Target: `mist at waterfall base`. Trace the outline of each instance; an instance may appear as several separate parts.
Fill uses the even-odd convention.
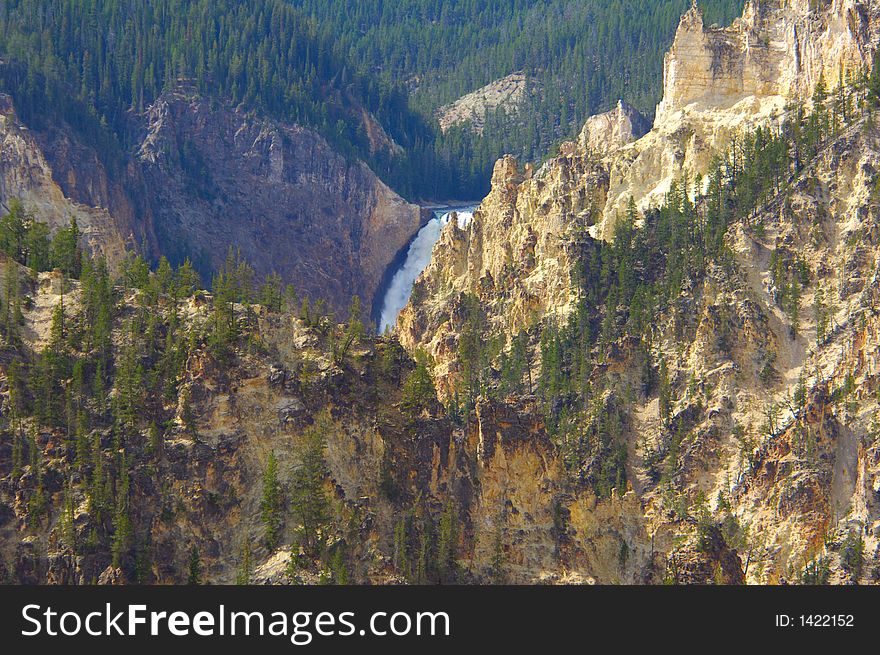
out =
[[[420,230],[410,246],[403,264],[394,275],[389,285],[384,298],[379,323],[379,332],[384,333],[395,325],[398,315],[408,301],[415,281],[425,269],[430,261],[432,250],[439,237],[444,226],[448,224],[453,213],[457,213],[459,227],[464,229],[472,220],[475,207],[452,209],[445,208],[434,212],[435,216]]]

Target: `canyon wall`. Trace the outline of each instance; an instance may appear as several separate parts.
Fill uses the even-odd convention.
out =
[[[266,120],[238,109],[219,106],[203,97],[183,90],[162,95],[146,114],[147,132],[136,155],[151,193],[157,243],[162,252],[176,260],[189,255],[202,272],[220,267],[230,246],[238,248],[260,277],[275,271],[301,295],[324,300],[338,316],[345,316],[352,297],[358,294],[364,307],[369,307],[388,266],[421,226],[421,210],[407,203],[380,181],[364,163],[338,155],[322,137],[307,129]]]
[[[790,101],[808,101],[820,76],[832,90],[843,70],[844,77],[861,75],[870,65],[880,26],[880,5],[849,0],[816,3],[780,1],[747,2],[742,16],[729,27],[706,26],[696,3],[682,17],[672,46],[664,59],[664,93],[652,129],[643,135],[644,120],[622,102],[610,112],[589,119],[576,143],[562,144],[558,155],[536,170],[527,165],[521,175],[518,163],[508,156],[497,164],[491,190],[466,231],[448,227],[436,246],[432,263],[415,285],[414,299],[401,314],[398,325],[402,342],[410,348],[426,346],[444,371],[453,347],[435,328],[444,324],[458,293],[477,293],[490,309],[490,318],[518,329],[535,323],[546,314],[565,316],[573,306],[576,295],[563,245],[587,230],[593,238],[612,240],[617,218],[625,213],[631,198],[640,210],[660,205],[674,181],[688,179],[690,184],[708,174],[711,160],[729,145],[733,137],[759,125],[778,125]],[[502,292],[486,291],[498,284],[502,269],[510,270]]]
[[[738,215],[725,236],[727,258],[710,264],[704,278],[690,285],[655,317],[648,345],[622,341],[589,353],[595,364],[585,387],[618,390],[635,398],[627,418],[628,477],[656,551],[662,552],[668,579],[683,582],[708,579],[770,583],[796,581],[810,562],[822,562],[830,582],[877,581],[880,542],[876,380],[880,370],[872,340],[876,325],[878,178],[880,163],[875,113],[863,107],[854,122],[829,136],[816,157],[747,217]],[[467,228],[447,227],[396,326],[402,343],[410,350],[425,349],[432,357],[440,395],[451,399],[462,382],[457,355],[467,297],[476,297],[491,329],[508,336],[531,328],[534,359],[540,358],[534,336],[548,321],[565,324],[582,293],[572,271],[585,243],[613,240],[617,222],[632,198],[638,210],[659,206],[673,182],[687,179],[690,189],[704,181],[712,159],[740,135],[759,126],[777,127],[793,102],[809,107],[816,83],[823,79],[832,95],[840,79],[852,81],[867,73],[877,44],[880,10],[878,2],[751,2],[731,28],[707,27],[696,6],[683,15],[674,43],[665,60],[664,95],[652,129],[643,136],[619,128],[620,109],[590,120],[577,143],[562,145],[558,155],[536,170],[505,157],[496,166],[492,189]],[[771,269],[777,259],[792,267],[799,257],[806,262],[808,282],[794,319]],[[688,512],[676,507],[677,497],[688,506],[703,503],[722,524],[747,526],[747,533],[721,538],[710,530],[689,542]],[[646,347],[653,362],[663,359],[674,390],[669,416],[663,418],[657,393],[640,396]],[[669,447],[671,429],[683,437],[670,473],[659,470],[653,458]],[[870,566],[854,568],[847,550],[856,534]],[[724,548],[738,539],[739,565]],[[694,552],[715,558],[709,568]]]
[[[94,252],[104,255],[111,266],[117,267],[124,257],[126,249],[142,249],[152,253],[150,240],[142,240],[143,234],[151,232],[150,211],[142,211],[131,198],[127,185],[138,182],[126,169],[109,171],[95,149],[81,141],[68,126],[59,125],[50,130],[34,132],[22,123],[15,111],[13,97],[0,93],[0,201],[4,210],[12,199],[20,199],[26,209],[38,220],[46,222],[53,230],[68,225],[72,219],[76,219],[86,245]]]
[[[419,229],[423,219],[420,208],[408,203],[386,186],[362,161],[340,155],[318,134],[302,127],[278,123],[210,100],[185,87],[161,95],[143,116],[132,117],[137,151],[109,164],[63,122],[35,130],[19,121],[10,96],[0,98],[0,201],[7,205],[13,197],[21,200],[27,210],[54,229],[76,218],[91,251],[105,255],[115,271],[129,249],[156,260],[161,254],[178,263],[190,257],[207,284],[233,246],[254,266],[259,279],[275,271],[301,295],[324,300],[335,315],[345,317],[353,295],[359,296],[364,307],[370,306],[389,265]],[[368,122],[377,148],[396,148],[378,126]]]

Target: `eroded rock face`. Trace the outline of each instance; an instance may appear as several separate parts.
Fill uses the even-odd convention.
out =
[[[52,230],[67,226],[72,218],[76,219],[86,244],[94,252],[103,254],[113,268],[122,261],[126,248],[139,247],[149,252],[152,244],[148,241],[140,243],[141,230],[151,231],[149,213],[142,213],[129,194],[127,186],[138,186],[138,174],[125,170],[109,171],[93,148],[81,142],[69,127],[60,125],[50,130],[34,132],[22,123],[15,112],[13,98],[0,93],[0,200],[6,207],[12,199],[18,198],[37,220],[48,223]]]
[[[664,60],[664,95],[656,113],[660,123],[674,112],[691,105],[704,108],[729,106],[749,96],[761,97],[777,95],[786,98],[807,98],[822,76],[828,85],[836,85],[841,73],[850,74],[870,66],[871,44],[876,31],[876,6],[855,0],[834,0],[817,5],[807,0],[752,0],[747,2],[742,17],[726,28],[707,28],[696,4],[682,17],[673,45]]]
[[[188,256],[209,283],[212,271],[222,264],[230,247],[238,248],[260,277],[276,271],[302,295],[326,300],[330,310],[344,317],[354,294],[369,308],[389,264],[422,225],[421,211],[395,194],[362,162],[345,158],[313,131],[260,118],[206,99],[184,88],[162,95],[143,117],[133,118],[141,143],[134,158],[108,169],[94,150],[77,138],[76,132],[63,124],[32,132],[17,119],[11,98],[0,99],[0,200],[21,199],[27,209],[54,228],[66,225],[75,216],[91,251],[103,253],[115,270],[129,248],[154,259],[163,254],[178,263]],[[363,117],[374,149],[398,150],[371,116]]]
[[[736,221],[725,236],[732,260],[712,263],[699,283],[688,287],[655,319],[650,344],[655,363],[662,356],[675,392],[669,417],[661,418],[657,395],[639,396],[645,352],[635,343],[614,343],[589,375],[589,387],[636,393],[627,417],[628,479],[634,489],[602,507],[633,502],[632,520],[615,527],[629,544],[649,544],[637,557],[643,570],[657,567],[669,582],[771,583],[801,581],[807,561],[823,561],[830,582],[877,581],[880,523],[877,394],[880,355],[877,350],[878,174],[880,163],[876,117],[840,128],[805,170],[747,220]],[[578,257],[572,246],[614,236],[615,221],[632,197],[641,209],[661,202],[672,182],[687,177],[691,186],[706,173],[711,160],[739,131],[777,122],[791,101],[808,103],[821,76],[832,90],[841,75],[855,74],[870,61],[877,41],[878,4],[835,1],[811,8],[807,2],[748,3],[742,18],[729,28],[707,28],[695,7],[684,16],[666,63],[665,94],[652,130],[635,141],[602,147],[594,133],[616,135],[614,114],[590,120],[578,144],[563,144],[559,155],[535,172],[506,157],[497,164],[491,192],[467,229],[447,228],[397,325],[401,340],[409,349],[423,347],[435,357],[438,387],[448,395],[457,384],[456,353],[464,294],[476,296],[491,325],[508,334],[551,318],[564,319],[575,305],[578,291],[569,271]],[[771,272],[772,257],[791,265],[799,256],[808,263],[810,280],[801,296],[797,329]],[[688,508],[703,502],[723,526],[748,525],[748,535],[721,534],[688,518],[693,512],[675,504],[683,498]],[[591,526],[604,511],[581,501],[564,506],[571,525]],[[673,470],[660,470],[651,458],[667,449],[674,432],[683,435]],[[611,552],[593,561],[580,560],[582,574],[611,577]],[[505,419],[518,438],[535,449],[541,438],[523,420]],[[844,543],[860,534],[864,561],[855,569]],[[499,484],[513,461],[522,480],[532,477],[521,458],[494,468]],[[547,480],[554,477],[549,459],[544,469],[530,462]],[[541,561],[536,546],[530,558]]]
[[[498,110],[513,113],[519,110],[526,98],[529,82],[528,78],[522,73],[517,72],[495,81],[460,98],[453,103],[439,108],[436,113],[441,130],[445,131],[456,125],[465,124],[476,133],[482,133],[487,115],[491,112]]]
[[[807,0],[747,2],[743,15],[727,28],[707,27],[696,4],[682,18],[672,46],[664,58],[664,96],[657,108],[653,130],[608,161],[611,178],[608,200],[594,235],[606,239],[613,238],[615,216],[624,209],[631,196],[641,209],[661,203],[672,182],[687,175],[691,180],[705,175],[713,156],[728,146],[734,135],[762,124],[778,124],[792,100],[808,102],[818,81],[823,78],[828,88],[834,88],[842,77],[855,77],[870,66],[879,26],[880,7],[875,4],[851,0],[833,0],[815,10]]]
[[[485,308],[491,326],[514,335],[546,315],[566,316],[576,299],[571,279],[573,259],[570,252],[570,240],[576,238],[577,229],[591,225],[599,208],[603,206],[608,182],[607,171],[593,159],[573,148],[551,162],[536,176],[529,165],[522,170],[514,158],[509,156],[497,161],[493,174],[491,191],[474,215],[473,221],[463,230],[453,220],[444,229],[434,249],[430,264],[416,282],[410,300],[398,319],[397,328],[401,342],[406,348],[425,347],[437,362],[437,379],[443,391],[453,384],[457,373],[450,365],[456,351],[457,337],[463,318],[460,311],[464,296],[475,296]]]
[[[608,112],[594,116],[588,119],[578,138],[578,145],[590,153],[601,156],[606,155],[642,137],[650,128],[649,122],[636,110],[621,100],[615,108]]]
[[[758,125],[778,122],[791,99],[808,99],[821,76],[832,89],[841,75],[854,75],[870,64],[879,26],[880,7],[851,0],[835,0],[814,12],[807,1],[751,2],[730,28],[707,27],[696,4],[682,17],[673,45],[664,60],[664,94],[652,129],[645,134],[637,114],[621,102],[613,111],[589,119],[576,143],[561,145],[560,154],[539,169],[519,172],[517,163],[508,156],[497,163],[490,192],[467,230],[447,228],[435,248],[432,262],[418,281],[409,306],[402,311],[397,326],[406,347],[426,346],[437,359],[440,378],[448,374],[446,361],[454,343],[452,322],[442,324],[456,293],[476,293],[489,309],[489,317],[516,330],[547,315],[565,316],[574,306],[574,291],[564,244],[587,230],[593,238],[612,240],[617,218],[625,213],[630,198],[640,210],[661,204],[673,181],[703,179],[714,156],[728,146],[733,136]]]
[[[77,476],[75,458],[60,431],[36,430],[35,444],[40,450],[40,478],[48,509],[41,518],[32,512],[36,474],[28,463],[13,473],[8,443],[0,444],[0,580],[5,582],[69,584],[184,583],[193,547],[198,550],[203,582],[232,584],[246,569],[253,584],[290,584],[291,554],[301,560],[294,573],[304,583],[319,583],[326,564],[300,550],[296,515],[285,510],[277,546],[266,548],[261,513],[263,477],[269,455],[274,452],[287,503],[291,471],[300,464],[307,429],[321,419],[326,473],[322,488],[330,502],[329,516],[321,529],[329,548],[345,547],[351,583],[398,583],[413,579],[420,543],[413,537],[409,565],[401,564],[400,525],[416,532],[426,519],[435,525],[430,548],[436,549],[438,516],[451,508],[457,528],[452,550],[458,571],[452,579],[465,582],[645,582],[653,580],[650,542],[637,496],[630,490],[601,500],[568,478],[559,451],[549,439],[533,398],[510,402],[482,401],[468,426],[456,426],[435,406],[413,417],[400,412],[400,382],[412,364],[401,358],[399,373],[383,373],[390,341],[369,339],[358,343],[343,366],[333,362],[324,334],[293,317],[256,309],[252,336],[265,347],[257,352],[239,349],[231,360],[221,364],[200,346],[191,352],[182,375],[177,412],[145,453],[149,439],[138,431],[126,432],[126,453],[138,464],[131,467],[128,517],[138,545],[114,562],[105,520],[89,503],[88,488],[79,477],[73,490],[65,491],[66,481]],[[186,329],[200,330],[212,313],[209,300],[187,299],[176,308]],[[49,283],[32,289],[37,307],[25,311],[26,335],[44,318],[40,308],[58,300]],[[112,457],[113,436],[108,428],[94,434],[95,444]],[[72,516],[65,534],[59,518],[65,494],[71,494]],[[70,282],[66,303],[70,313],[78,309],[78,283]],[[127,292],[122,300],[127,309],[136,306],[135,294]],[[0,384],[6,384],[5,364],[0,362]],[[188,411],[193,430],[182,419]],[[243,567],[245,551],[252,566]]]
[[[361,162],[350,161],[333,151],[321,136],[299,126],[286,126],[225,107],[213,107],[207,99],[180,92],[163,95],[147,113],[148,130],[137,155],[149,187],[155,191],[151,199],[159,248],[178,259],[188,255],[204,271],[220,266],[230,245],[238,248],[260,276],[276,271],[303,295],[325,300],[337,314],[344,317],[352,296],[359,295],[366,307],[370,304],[388,265],[421,226],[420,209],[397,196]]]

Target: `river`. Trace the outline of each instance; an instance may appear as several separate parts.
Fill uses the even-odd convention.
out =
[[[473,217],[475,206],[443,207],[434,210],[434,216],[417,234],[411,243],[403,262],[393,276],[385,293],[379,319],[379,332],[383,333],[394,327],[399,314],[408,301],[415,280],[425,269],[430,261],[433,247],[439,238],[443,227],[451,220],[452,213],[457,212],[459,225],[462,229],[469,224]]]

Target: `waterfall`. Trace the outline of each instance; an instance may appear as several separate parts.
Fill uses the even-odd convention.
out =
[[[393,328],[400,312],[409,300],[413,285],[418,276],[423,272],[429,263],[434,245],[437,241],[444,226],[450,222],[453,213],[457,213],[459,227],[463,229],[468,226],[473,217],[474,207],[454,209],[446,208],[434,211],[434,216],[418,233],[411,243],[404,261],[393,277],[384,296],[379,324],[380,333]]]

